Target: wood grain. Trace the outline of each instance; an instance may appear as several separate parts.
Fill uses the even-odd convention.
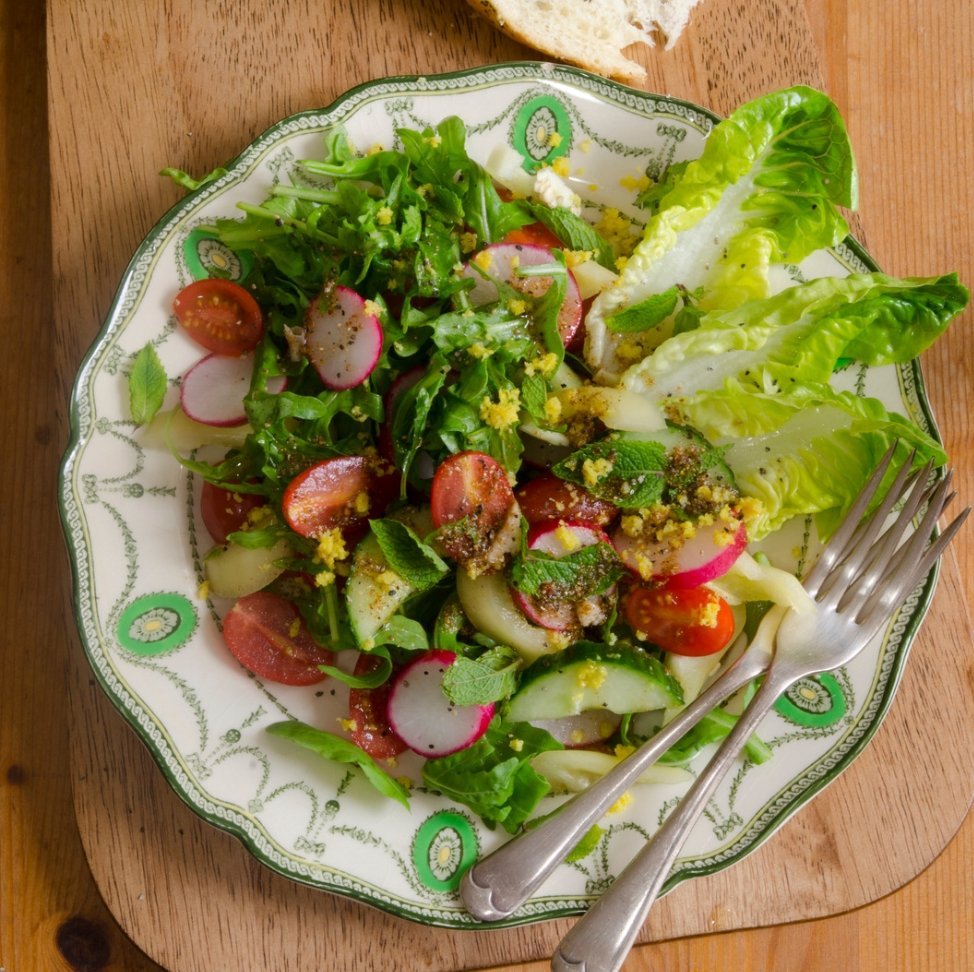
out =
[[[430,932],[356,905],[299,888],[259,867],[233,839],[202,824],[179,802],[84,669],[74,634],[54,496],[55,470],[66,431],[66,390],[84,350],[96,332],[129,254],[178,193],[155,175],[164,163],[202,172],[234,154],[266,125],[295,110],[326,104],[349,85],[385,74],[441,70],[533,55],[480,22],[460,0],[390,0],[214,5],[177,0],[142,5],[110,0],[50,0],[46,53],[41,10],[37,6],[0,0],[0,68],[4,79],[0,142],[0,313],[5,341],[1,367],[7,476],[0,477],[0,523],[5,548],[0,734],[0,969],[158,969],[138,946],[172,970],[227,968],[376,968],[390,960],[408,968],[456,968],[523,961],[548,954],[566,922],[499,933]],[[974,601],[974,545],[965,539],[946,571],[933,614],[915,648],[893,711],[855,766],[761,850],[732,871],[677,889],[655,912],[646,933],[657,940],[704,929],[708,934],[644,945],[629,962],[631,969],[958,970],[974,968],[973,820],[933,865],[899,892],[888,894],[935,858],[963,816],[974,784],[970,762],[972,674],[963,602]],[[859,231],[882,266],[895,273],[957,271],[974,281],[971,187],[959,174],[974,152],[971,10],[962,1],[764,0],[749,4],[704,0],[677,49],[641,53],[651,75],[646,87],[728,109],[747,96],[797,80],[824,84],[841,106],[859,154],[863,190]],[[924,361],[928,383],[964,497],[974,494],[967,388],[971,388],[970,313]],[[739,931],[714,932],[836,910],[878,896],[881,901],[834,917]],[[921,727],[943,723],[943,699],[952,699],[956,749],[938,752],[939,737]],[[50,102],[53,205],[47,202],[46,106]],[[72,782],[92,878],[78,836],[69,787]],[[741,887],[768,889],[774,900],[742,899]],[[835,815],[849,814],[860,830],[833,830]]]

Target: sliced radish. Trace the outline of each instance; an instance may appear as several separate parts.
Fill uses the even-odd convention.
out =
[[[371,373],[379,359],[383,343],[383,332],[378,318],[369,312],[365,299],[348,287],[338,286],[325,289],[308,307],[305,320],[306,337],[305,351],[326,386],[334,391],[356,387]]]
[[[605,617],[604,595],[585,598],[579,602],[575,602],[531,596],[512,588],[514,600],[528,619],[534,623],[551,630],[562,631],[577,628],[580,623],[584,626],[600,623]],[[547,554],[553,557],[563,557],[579,549],[601,542],[612,545],[609,538],[596,524],[563,520],[542,522],[533,526],[528,532],[527,543],[529,549]]]
[[[620,528],[613,533],[612,541],[623,563],[633,572],[645,580],[661,582],[672,588],[692,588],[713,581],[727,572],[746,548],[748,534],[742,522],[735,529],[717,521],[711,524],[697,526],[692,536],[677,543],[673,540],[638,535],[633,537]]]
[[[545,720],[530,720],[531,724],[546,731],[567,748],[572,748],[590,746],[604,741],[613,735],[621,722],[621,716],[608,710],[590,709],[578,714],[557,719]]]
[[[183,376],[180,389],[180,404],[185,414],[194,421],[214,427],[231,427],[245,424],[247,420],[243,405],[244,398],[250,390],[254,366],[254,356],[250,354],[239,356],[210,354],[193,365]],[[286,387],[286,377],[276,376],[267,381],[266,390],[274,395]]]
[[[443,690],[443,679],[447,669],[457,660],[455,653],[435,650],[424,653],[399,673],[390,692],[387,709],[389,723],[396,735],[412,750],[427,757],[445,756],[470,746],[484,734],[494,714],[494,704],[459,706],[449,700]]]
[[[478,253],[473,262],[464,268],[463,275],[474,280],[474,286],[469,292],[470,301],[475,306],[495,302],[499,297],[495,279],[535,298],[542,296],[551,286],[552,278],[547,276],[533,277],[519,276],[517,268],[556,263],[553,251],[543,246],[523,243],[499,243],[489,245]],[[558,317],[558,329],[565,347],[571,344],[582,322],[582,300],[573,273],[568,269],[566,291]]]

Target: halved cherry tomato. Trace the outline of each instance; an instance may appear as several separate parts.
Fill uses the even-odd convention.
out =
[[[261,311],[253,296],[239,284],[220,278],[207,278],[195,281],[181,290],[174,299],[173,309],[178,321],[190,337],[207,350],[221,355],[238,356],[253,350],[261,340],[263,333],[263,319]]]
[[[200,512],[205,526],[214,541],[219,544],[225,543],[229,534],[238,531],[247,523],[250,511],[266,504],[266,498],[258,494],[238,492],[204,481],[200,498]]]
[[[561,519],[578,520],[605,526],[615,519],[619,511],[613,504],[596,497],[580,486],[564,481],[549,471],[519,486],[515,492],[522,514],[532,525],[542,522]]]
[[[388,697],[393,686],[390,680],[382,685],[371,689],[353,688],[349,689],[349,715],[353,725],[350,730],[353,741],[369,755],[377,759],[391,759],[405,751],[408,747],[393,730],[389,724],[386,712]],[[355,676],[363,676],[372,672],[379,663],[379,659],[363,653],[357,660],[354,672]]]
[[[223,618],[223,636],[228,649],[243,666],[261,678],[289,685],[307,685],[319,682],[327,677],[317,667],[323,664],[333,664],[333,653],[316,642],[305,626],[295,605],[284,598],[268,591],[257,591],[238,600]]]
[[[282,510],[289,527],[305,537],[315,537],[330,529],[337,528],[360,537],[368,518],[380,516],[399,492],[400,477],[395,469],[384,460],[362,456],[340,456],[318,462],[291,480],[283,495]]]
[[[550,248],[565,249],[565,244],[550,229],[540,222],[534,222],[510,231],[503,237],[503,242],[509,243],[538,245]]]
[[[624,617],[637,636],[675,654],[698,656],[713,654],[726,647],[733,635],[736,622],[730,605],[715,592],[705,587],[674,590],[670,589],[635,586],[625,596],[622,607]]]
[[[455,523],[463,529],[442,532],[438,540],[449,555],[463,563],[483,554],[509,522],[512,508],[516,503],[511,485],[503,468],[492,456],[476,451],[465,451],[449,457],[438,466],[432,481],[430,503],[434,526],[438,528]]]

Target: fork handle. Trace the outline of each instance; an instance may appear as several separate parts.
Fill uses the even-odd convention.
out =
[[[468,911],[482,921],[496,921],[508,917],[527,900],[562,861],[587,831],[635,782],[642,773],[721,701],[765,671],[770,659],[768,654],[748,650],[716,681],[666,726],[597,782],[565,803],[549,819],[505,844],[471,868],[461,880],[460,894]]]
[[[554,972],[617,972],[625,960],[680,850],[714,790],[731,767],[750,736],[778,697],[795,680],[784,676],[777,676],[773,667],[755,696],[713,758],[660,829],[605,893],[564,937],[554,954],[551,965]]]

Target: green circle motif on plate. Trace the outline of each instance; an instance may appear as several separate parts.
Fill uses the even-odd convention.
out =
[[[246,255],[235,253],[211,234],[198,228],[188,234],[183,245],[183,254],[192,277],[197,280],[212,276],[226,278],[236,282],[244,278],[249,271],[251,262]]]
[[[176,650],[188,640],[197,627],[197,611],[187,598],[179,594],[162,592],[146,595],[138,598],[127,606],[119,618],[117,633],[120,644],[129,651],[140,656],[154,656]]]
[[[435,814],[424,821],[417,830],[412,843],[412,860],[418,876],[424,885],[435,891],[448,892],[456,890],[464,873],[476,861],[479,851],[479,842],[473,824],[464,814],[448,811],[443,811]]]
[[[512,145],[525,159],[524,167],[529,171],[534,171],[543,164],[551,164],[554,160],[567,154],[572,143],[572,125],[567,111],[559,100],[549,95],[543,95],[528,100],[519,110],[515,118],[512,135]]]
[[[826,672],[816,676],[802,679],[789,689],[775,704],[776,711],[785,718],[799,725],[818,728],[832,725],[842,719],[847,709],[845,694],[835,677]]]

